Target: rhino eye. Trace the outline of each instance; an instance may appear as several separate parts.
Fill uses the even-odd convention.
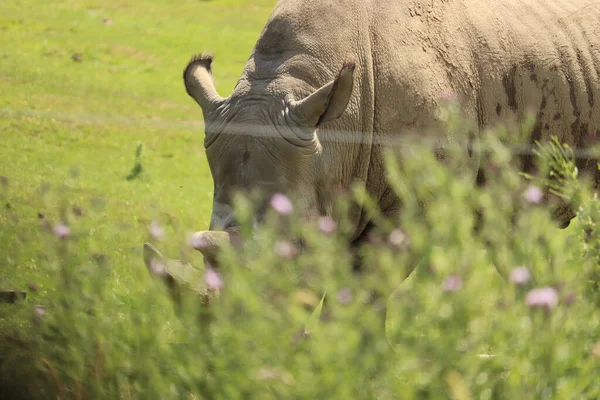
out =
[[[250,155],[249,151],[245,151],[243,154],[243,162],[245,165],[248,161],[250,157]]]

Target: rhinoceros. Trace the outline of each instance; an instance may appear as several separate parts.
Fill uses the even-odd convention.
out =
[[[236,222],[231,203],[231,191],[259,189],[268,195],[278,192],[293,196],[302,215],[331,215],[336,194],[358,180],[387,216],[395,216],[401,208],[398,200],[386,181],[383,166],[384,137],[394,136],[421,139],[443,130],[437,111],[443,99],[452,93],[466,115],[476,121],[480,131],[511,116],[520,122],[532,110],[537,117],[529,143],[554,137],[579,149],[587,133],[600,134],[600,4],[593,0],[279,0],[256,43],[233,93],[224,99],[216,91],[211,71],[212,55],[205,52],[192,58],[183,74],[186,91],[201,107],[205,123],[204,147],[214,182],[214,198],[210,230],[195,234],[204,240],[206,253],[213,252]],[[351,215],[354,243],[362,240],[371,223],[366,212],[358,207]]]

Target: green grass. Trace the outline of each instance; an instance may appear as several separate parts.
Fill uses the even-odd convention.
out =
[[[206,50],[216,52],[214,72],[218,87],[224,95],[232,89],[275,1],[159,1],[105,1],[5,0],[0,3],[0,175],[8,178],[8,187],[0,187],[0,289],[23,289],[34,282],[41,288],[37,293],[30,292],[23,305],[0,305],[0,342],[5,333],[27,329],[31,305],[53,299],[54,278],[37,265],[49,252],[37,213],[43,213],[53,224],[60,220],[60,202],[81,206],[86,217],[81,230],[90,236],[87,243],[93,251],[107,255],[114,265],[138,265],[139,269],[114,269],[114,291],[125,298],[134,280],[147,279],[140,252],[151,220],[160,220],[173,233],[205,229],[211,216],[212,182],[204,154],[201,110],[185,93],[181,73],[191,55]],[[129,181],[125,179],[134,164],[135,148],[141,143],[143,171],[139,178]]]

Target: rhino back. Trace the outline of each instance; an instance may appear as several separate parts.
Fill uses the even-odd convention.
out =
[[[531,140],[543,140],[552,134],[575,146],[581,146],[583,137],[590,131],[600,133],[600,4],[590,0],[511,0],[489,1],[472,0],[456,1],[448,0],[418,1],[395,2],[399,13],[389,13],[390,2],[375,10],[379,24],[373,26],[372,31],[376,102],[376,130],[393,132],[413,126],[419,130],[431,124],[436,108],[444,97],[454,94],[464,106],[465,112],[475,119],[481,128],[516,116],[519,121],[530,111],[538,116]]]
[[[558,0],[546,1],[509,1],[504,8],[497,4],[471,18],[478,33],[474,46],[482,49],[474,54],[474,64],[478,70],[479,90],[477,94],[478,115],[481,125],[486,125],[513,113],[521,116],[526,112],[536,113],[536,121],[530,141],[546,140],[551,134],[576,147],[583,147],[583,140],[590,131],[600,133],[600,21],[600,5],[589,1]]]
[[[511,118],[521,123],[526,113],[533,112],[538,118],[530,141],[543,140],[553,135],[575,146],[582,146],[584,136],[590,131],[600,134],[600,5],[591,0],[280,0],[260,36],[236,89],[237,94],[268,91],[290,93],[296,98],[304,96],[334,78],[341,65],[348,61],[356,61],[354,92],[347,110],[341,118],[322,127],[319,136],[324,144],[324,161],[332,172],[332,186],[346,187],[355,179],[365,181],[368,190],[384,210],[396,210],[397,202],[385,182],[379,137],[386,135],[414,136],[418,139],[444,130],[436,115],[440,102],[453,95],[463,105],[463,111],[483,128]],[[366,217],[360,212],[357,234],[367,224]]]
[[[456,95],[468,114],[483,127],[515,114],[520,118],[529,110],[540,114],[534,137],[542,139],[553,133],[568,143],[577,144],[582,132],[599,127],[600,5],[591,0],[322,0],[281,0],[276,6],[257,43],[244,75],[251,80],[277,80],[277,86],[301,96],[331,80],[345,61],[355,61],[358,67],[356,93],[345,119],[334,124],[337,128],[402,134],[406,131],[418,131],[435,124],[433,114],[443,96]]]

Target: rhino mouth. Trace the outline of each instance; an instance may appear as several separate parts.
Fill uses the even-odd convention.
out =
[[[212,267],[218,267],[218,257],[220,252],[224,246],[229,245],[239,248],[243,241],[238,227],[233,227],[225,230],[213,230],[201,231],[194,233],[191,239],[191,244],[193,248],[201,252],[204,258],[205,263]],[[274,251],[284,258],[291,257],[301,254],[305,249],[306,244],[303,238],[293,238],[295,239],[285,240],[275,243],[274,247]],[[284,243],[289,247],[289,251],[285,251],[283,255],[279,253],[277,243]]]
[[[241,242],[241,238],[238,229],[235,227],[231,227],[224,230],[213,230],[201,231],[194,233],[191,239],[191,243],[193,248],[201,252],[206,262],[212,264],[216,264],[218,255],[223,246],[227,244],[238,246]]]

